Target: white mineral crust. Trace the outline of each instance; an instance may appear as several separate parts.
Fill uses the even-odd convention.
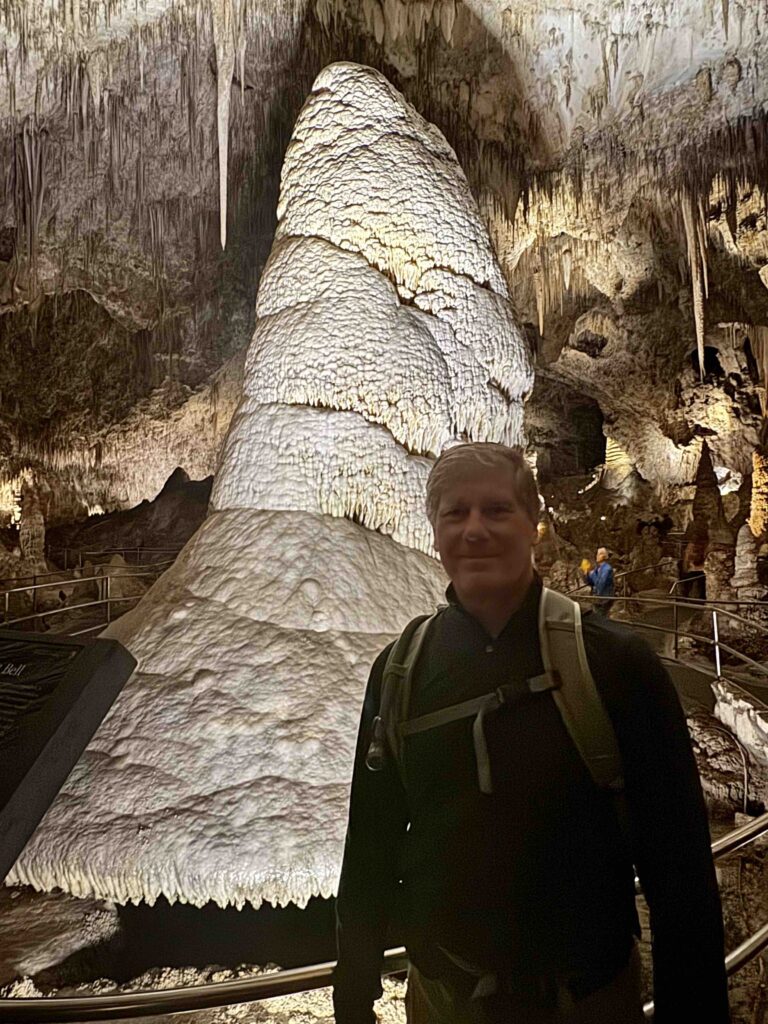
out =
[[[207,521],[141,603],[111,628],[139,660],[139,666],[11,873],[10,880],[123,902],[166,898],[199,904],[298,903],[335,891],[342,850],[349,780],[363,690],[371,661],[407,621],[439,602],[445,579],[431,551],[422,501],[431,458],[463,436],[521,442],[522,401],[533,381],[526,346],[512,316],[505,284],[462,171],[446,142],[376,71],[338,63],[322,71],[297,123],[283,171],[278,237],[260,285],[255,331],[247,359],[243,399],[229,429]]]
[[[18,976],[32,975],[62,962],[80,950],[112,939],[120,929],[116,907],[87,900],[80,900],[60,894],[35,893],[23,888],[0,887],[0,987]]]

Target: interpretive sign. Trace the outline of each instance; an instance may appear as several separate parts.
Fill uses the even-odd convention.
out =
[[[0,884],[11,868],[133,670],[137,662],[117,641],[109,639],[79,639],[0,629]]]

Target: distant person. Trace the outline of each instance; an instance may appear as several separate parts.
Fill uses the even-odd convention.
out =
[[[685,547],[682,560],[681,589],[685,597],[696,599],[704,599],[706,595],[706,578],[704,568],[706,549],[706,543],[699,541],[690,541]]]
[[[615,592],[614,581],[614,573],[609,561],[609,554],[606,547],[598,547],[596,554],[596,566],[584,572],[584,580],[590,586],[592,595],[601,599],[595,602],[595,610],[602,614],[608,615],[614,602],[606,599],[614,597]]]
[[[682,709],[662,664],[644,640],[622,627],[544,587],[532,564],[540,508],[535,480],[521,452],[492,442],[452,447],[437,460],[428,479],[426,501],[439,555],[451,583],[436,614],[420,616],[374,661],[365,698],[356,750],[344,859],[337,898],[338,960],[334,978],[335,1024],[375,1024],[373,1002],[381,993],[382,954],[388,942],[406,945],[410,962],[406,1006],[407,1024],[644,1024],[636,936],[635,865],[648,903],[653,941],[655,1017],[658,1024],[727,1024],[728,1012],[721,912],[704,801]]]

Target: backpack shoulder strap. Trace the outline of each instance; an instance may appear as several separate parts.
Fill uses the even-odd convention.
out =
[[[623,790],[623,768],[616,735],[591,673],[584,645],[580,607],[575,601],[544,587],[539,608],[539,638],[545,673],[553,678],[558,686],[552,693],[563,721],[581,757],[597,786],[617,792]]]
[[[376,745],[379,758],[385,757],[385,742],[400,768],[402,764],[402,737],[398,727],[401,720],[405,718],[410,701],[413,673],[425,639],[431,625],[443,608],[439,608],[433,614],[419,616],[409,622],[390,650],[383,671],[378,715],[374,722],[372,748]],[[374,768],[369,750],[368,766]]]

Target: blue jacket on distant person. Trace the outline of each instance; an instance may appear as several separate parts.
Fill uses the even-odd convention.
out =
[[[585,579],[590,586],[592,594],[599,597],[613,597],[615,593],[614,586],[614,574],[613,569],[609,562],[604,561],[599,563],[591,570],[586,574]]]

